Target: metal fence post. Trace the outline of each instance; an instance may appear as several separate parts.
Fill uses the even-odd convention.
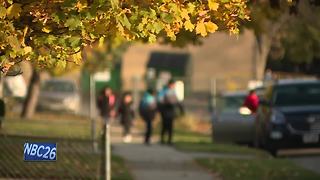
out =
[[[91,75],[90,73],[90,111],[91,127],[91,133],[93,145],[93,150],[95,153],[98,152],[98,143],[96,137],[96,118],[94,116],[95,97],[95,84],[92,73]]]
[[[111,156],[109,155],[111,155],[110,151],[111,153],[110,143],[111,139],[110,138],[110,124],[111,123],[107,122],[105,124],[105,133],[106,131],[105,136],[105,169],[106,167],[105,171],[106,175],[105,173],[106,180],[110,180],[111,178]]]

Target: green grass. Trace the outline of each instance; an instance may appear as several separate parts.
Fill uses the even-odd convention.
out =
[[[175,138],[175,148],[182,151],[197,152],[218,153],[237,154],[241,154],[254,155],[260,157],[269,157],[269,154],[264,151],[263,151],[256,149],[238,145],[232,144],[224,144],[212,143],[210,135],[203,134],[186,130],[176,129],[174,140]]]
[[[291,162],[287,160],[277,159],[257,159],[247,160],[225,159],[216,159],[210,158],[212,159],[197,159],[196,161],[197,163],[222,177],[225,180],[235,180],[239,179],[240,180],[244,179],[249,180],[254,180],[258,179],[265,180],[281,180],[288,179],[292,180],[299,179],[307,179],[313,180],[320,179],[320,175],[314,173],[308,170],[306,170],[297,166]]]
[[[47,117],[43,116],[32,119],[8,118],[4,120],[3,125],[2,133],[16,135],[43,137],[71,138],[71,137],[75,138],[84,139],[90,139],[91,135],[91,123],[90,119],[82,118],[76,118],[68,116],[64,119],[61,115],[54,119],[52,115]],[[97,122],[97,131],[99,131],[100,126]]]

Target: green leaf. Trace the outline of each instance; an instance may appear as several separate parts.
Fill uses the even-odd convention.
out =
[[[21,48],[20,43],[17,38],[18,37],[13,36],[9,36],[8,35],[7,40],[12,48],[13,48],[14,51],[19,51]]]
[[[156,33],[158,34],[164,27],[162,23],[156,22],[153,24],[153,27]]]
[[[172,14],[162,13],[160,14],[162,15],[160,15],[164,22],[169,23],[173,23],[174,19],[173,15]]]
[[[56,70],[61,71],[65,69],[66,67],[66,61],[64,61],[58,60],[55,65]]]
[[[118,19],[124,27],[125,27],[130,30],[131,26],[131,24],[128,19],[126,15],[121,15],[123,16],[118,17]]]
[[[69,27],[70,30],[74,30],[77,29],[77,28],[82,26],[82,23],[80,19],[73,17],[72,17],[68,19],[64,25],[67,27]]]
[[[221,3],[227,3],[231,0],[220,0]]]
[[[74,48],[80,45],[80,41],[82,39],[79,37],[70,37],[68,40],[72,48]]]
[[[47,43],[49,44],[53,44],[55,42],[56,38],[55,36],[51,35],[49,35],[46,40]]]

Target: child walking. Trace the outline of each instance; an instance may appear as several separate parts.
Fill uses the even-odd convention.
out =
[[[134,118],[133,101],[133,100],[132,96],[130,92],[125,92],[122,97],[118,111],[118,112],[120,116],[120,122],[123,128],[123,142],[127,143],[131,142],[132,138],[130,129],[131,131],[132,122]]]

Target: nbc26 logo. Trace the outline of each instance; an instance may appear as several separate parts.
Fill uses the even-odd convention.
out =
[[[24,145],[24,160],[27,161],[56,161],[57,157],[57,148],[56,143],[34,143],[26,142]]]

